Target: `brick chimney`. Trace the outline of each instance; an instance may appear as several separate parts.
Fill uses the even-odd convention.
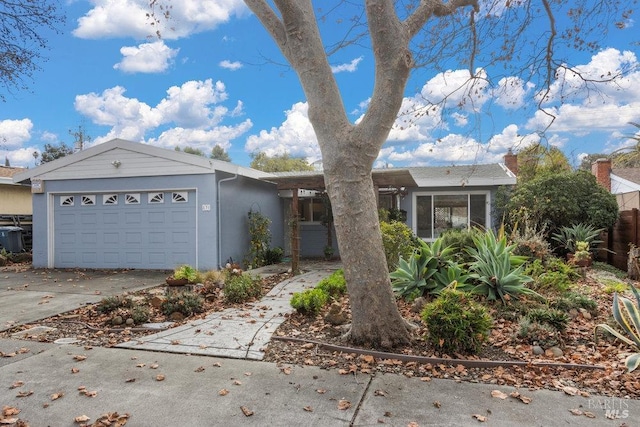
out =
[[[592,165],[592,174],[595,175],[597,182],[610,192],[611,190],[611,160],[609,159],[602,158],[596,160]]]
[[[515,175],[517,176],[518,172],[518,167],[517,154],[514,154],[510,148],[507,153],[507,154],[504,155],[504,163],[507,168]]]

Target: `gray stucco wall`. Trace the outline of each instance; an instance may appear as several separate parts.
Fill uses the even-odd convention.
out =
[[[192,175],[149,177],[97,179],[45,181],[45,194],[33,194],[33,266],[39,268],[48,267],[48,230],[47,201],[50,194],[55,193],[96,192],[150,191],[195,189],[197,193],[198,249],[198,268],[203,269],[217,268],[217,245],[211,242],[216,242],[217,230],[216,190],[215,177],[212,173],[203,175]],[[202,209],[202,205],[211,205],[211,210],[207,211]]]
[[[270,229],[272,237],[271,242],[271,247],[283,247],[283,212],[281,200],[278,196],[276,186],[270,183],[224,173],[217,172],[217,182],[220,189],[220,251],[219,264],[222,268],[230,258],[235,262],[242,265],[250,246],[250,239],[248,225],[248,215],[249,211],[259,212],[271,220]]]

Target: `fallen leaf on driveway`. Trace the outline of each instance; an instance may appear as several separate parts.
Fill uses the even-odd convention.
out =
[[[3,406],[3,410],[2,411],[3,417],[7,417],[19,414],[20,413],[20,409],[16,408],[17,407]]]
[[[165,379],[165,375],[161,374],[158,374],[156,377],[156,381],[163,381]]]
[[[205,367],[204,366],[200,366],[193,371],[195,372],[201,372],[205,371]]]
[[[90,420],[90,417],[89,417],[85,415],[80,415],[82,416],[77,416],[74,418],[74,422],[77,423],[82,423],[86,422]]]
[[[18,397],[27,397],[33,394],[33,391],[31,390],[27,391],[21,391],[15,396]]]
[[[489,419],[487,417],[480,414],[473,414],[472,417],[476,419],[480,422],[485,422]]]
[[[511,393],[510,392],[510,396],[514,398],[518,399],[523,402],[523,403],[528,404],[532,402],[532,399],[529,397],[524,396],[519,393],[520,392],[515,391]]]
[[[24,383],[23,381],[17,381],[15,382],[8,388],[12,389],[20,387],[25,384]]]
[[[491,396],[497,398],[504,400],[509,396],[507,394],[502,392],[499,390],[492,390],[491,392]]]
[[[58,399],[64,396],[64,392],[59,392],[51,395],[51,400],[53,401]]]
[[[230,393],[229,392],[227,389],[223,389],[219,390],[218,394],[221,396],[225,396]]]
[[[244,415],[248,417],[253,415],[255,413],[249,409],[245,406],[242,406],[240,407]]]
[[[79,369],[75,367],[74,367],[72,368],[71,369],[71,373],[74,374],[79,372]]]
[[[87,356],[81,355],[75,355],[74,354],[73,359],[77,361],[82,361],[86,360]]]
[[[577,409],[570,409],[569,411],[572,415],[579,416],[583,415],[583,412],[579,409],[575,408]]]
[[[313,408],[310,406],[305,406],[303,409],[308,412],[313,412]]]
[[[341,399],[338,403],[338,409],[341,410],[346,410],[350,408],[351,406],[351,402],[347,401],[349,400]]]

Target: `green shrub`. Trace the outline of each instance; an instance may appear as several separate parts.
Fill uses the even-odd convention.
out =
[[[550,301],[550,307],[567,312],[572,309],[580,309],[580,308],[588,310],[591,314],[596,314],[598,305],[596,301],[589,297],[576,292],[566,292],[561,296]]]
[[[316,286],[317,289],[321,289],[330,296],[335,298],[345,294],[347,290],[346,281],[344,277],[344,273],[343,269],[337,270],[329,276],[321,280]]]
[[[563,293],[568,291],[571,287],[573,282],[567,275],[557,271],[548,271],[538,276],[534,281],[532,287],[537,290],[542,290]]]
[[[283,259],[284,253],[283,249],[279,247],[273,247],[275,248],[270,248],[265,251],[264,256],[264,261],[265,265],[269,265],[281,263]]]
[[[545,324],[559,332],[564,331],[570,319],[566,313],[558,309],[540,308],[530,310],[525,316],[533,323]]]
[[[602,228],[599,229],[588,224],[578,223],[573,225],[561,227],[558,232],[552,234],[551,240],[557,243],[560,254],[573,253],[577,250],[576,246],[577,242],[587,242],[592,248],[603,242],[599,239],[600,233],[605,230]]]
[[[245,273],[238,275],[230,275],[226,281],[224,288],[224,297],[227,302],[234,303],[241,303],[262,296],[262,284],[260,279]]]
[[[442,241],[442,247],[451,247],[454,255],[458,262],[463,264],[472,262],[473,260],[467,249],[475,246],[473,238],[478,235],[484,232],[476,228],[471,228],[459,229],[454,228],[444,231],[439,237]]]
[[[308,289],[302,292],[298,292],[294,293],[290,301],[291,306],[297,311],[302,314],[313,316],[319,313],[329,300],[329,295],[322,289],[315,288],[313,289]]]
[[[177,293],[169,295],[166,300],[161,303],[161,310],[166,316],[170,316],[172,313],[177,312],[181,313],[186,317],[202,312],[204,308],[204,301],[203,297],[195,293],[186,291],[186,292]]]
[[[132,302],[130,298],[119,296],[110,296],[106,297],[99,302],[96,308],[98,312],[103,313],[110,313],[120,308],[126,308],[132,306]]]
[[[416,239],[411,229],[406,224],[397,221],[387,222],[382,221],[380,225],[382,235],[383,245],[389,271],[395,270],[398,266],[400,257],[407,259],[413,254],[417,246]]]
[[[135,305],[130,311],[131,317],[135,324],[140,324],[148,322],[150,318],[150,310],[148,306]]]
[[[488,337],[492,324],[492,320],[485,307],[474,301],[469,294],[450,288],[445,288],[435,300],[425,306],[421,314],[421,318],[428,328],[428,334],[427,339],[434,347],[443,353],[452,355],[458,353],[477,353]]]
[[[531,321],[528,317],[523,317],[520,321],[517,336],[522,339],[524,339],[530,343],[546,347],[554,346],[559,344],[559,341],[557,337],[557,332],[549,325]]]
[[[623,282],[617,280],[609,279],[601,279],[602,284],[604,284],[604,292],[608,294],[617,293],[621,293],[625,292],[627,288],[627,284]]]

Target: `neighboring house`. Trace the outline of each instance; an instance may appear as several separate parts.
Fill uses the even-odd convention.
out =
[[[29,185],[23,185],[14,183],[13,176],[28,170],[23,168],[0,166],[0,216],[15,216],[32,215],[31,189]]]
[[[324,176],[318,171],[271,174],[199,156],[119,139],[115,139],[17,174],[13,182],[31,185],[34,217],[33,246],[33,267],[50,267],[172,269],[181,264],[189,264],[201,270],[221,268],[229,260],[242,263],[249,250],[248,214],[250,210],[260,212],[271,220],[271,247],[282,246],[286,255],[292,254],[292,201],[298,200],[300,257],[322,257],[327,243],[327,227],[322,223],[324,208],[320,195],[324,188]],[[419,237],[431,241],[450,228],[465,228],[472,225],[493,229],[492,204],[499,186],[515,184],[516,157],[507,155],[504,160],[510,167],[501,164],[463,166],[394,168],[374,170],[372,174],[377,190],[379,206],[405,211],[407,223]],[[338,256],[337,238],[333,232],[334,255]]]
[[[640,209],[640,168],[612,168],[611,159],[598,159],[592,165],[592,172],[596,177],[597,181],[605,188],[615,195],[617,200],[620,211],[624,211],[634,209]]]
[[[274,185],[261,179],[269,174],[217,160],[119,139],[115,139],[14,175],[14,183],[31,183],[34,216],[33,245],[33,267],[53,267],[171,269],[181,264],[189,264],[201,270],[220,268],[229,260],[241,262],[249,250],[248,211],[258,211],[272,220],[272,246],[283,246],[282,205]]]
[[[14,175],[24,172],[26,168],[21,168],[5,166],[0,166],[0,227],[21,227],[20,235],[23,239],[21,246],[25,249],[31,249],[32,208],[32,198],[30,186],[14,183],[13,178]]]

